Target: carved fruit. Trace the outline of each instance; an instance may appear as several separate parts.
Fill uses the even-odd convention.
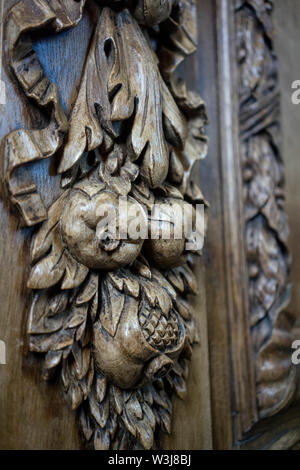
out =
[[[139,323],[142,329],[143,334],[148,343],[153,347],[161,351],[166,351],[176,347],[180,334],[180,326],[178,320],[178,315],[172,310],[166,314],[165,314],[158,308],[145,307],[139,311]]]
[[[173,365],[173,360],[177,358],[184,346],[185,340],[185,330],[182,320],[173,307],[169,293],[159,285],[158,281],[150,280],[143,281],[139,280],[141,295],[137,298],[123,294],[106,282],[103,283],[102,305],[99,318],[94,327],[94,352],[96,365],[105,376],[114,384],[125,389],[139,386],[146,381],[152,381],[165,375]],[[158,300],[156,306],[151,306],[147,298],[152,288]],[[111,312],[107,313],[110,302]]]
[[[119,234],[119,229],[121,225],[125,226],[125,213],[120,213],[119,208],[119,201],[117,195],[112,192],[104,190],[95,192],[91,185],[81,185],[79,188],[72,191],[63,211],[61,221],[61,232],[64,243],[76,260],[90,268],[110,270],[132,263],[136,259],[140,252],[143,242],[141,238],[134,240],[127,238],[122,240]],[[144,212],[140,205],[132,199],[128,198],[128,214],[131,207],[134,206],[134,211],[138,210],[141,215],[139,219],[147,228],[147,223],[146,214],[143,219]],[[128,217],[128,223],[130,223],[130,217]]]
[[[184,218],[188,215],[192,218],[193,224],[195,213],[191,204],[180,199],[170,198],[160,198],[155,201],[159,208],[151,217],[151,236],[145,243],[144,248],[149,258],[158,268],[170,268],[182,265],[186,261],[184,255],[186,242],[189,238],[189,231],[184,223]],[[191,225],[190,230],[193,229]]]

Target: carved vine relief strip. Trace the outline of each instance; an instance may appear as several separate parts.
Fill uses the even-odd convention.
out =
[[[246,228],[246,242],[249,277],[248,287],[250,319],[256,370],[257,405],[260,418],[272,415],[288,404],[295,390],[295,370],[291,362],[292,329],[294,317],[287,309],[290,296],[289,273],[289,254],[287,249],[288,223],[284,207],[284,177],[283,164],[280,148],[279,88],[277,60],[273,47],[272,34],[272,3],[267,0],[236,0],[237,51],[239,78],[241,157],[243,171],[244,209]]]
[[[55,33],[74,27],[81,19],[86,0],[24,0],[16,3],[8,13],[5,22],[5,55],[7,63],[24,92],[49,114],[49,124],[45,129],[12,131],[2,142],[2,155],[7,195],[27,226],[40,224],[32,245],[32,269],[28,283],[33,292],[28,327],[30,350],[45,355],[44,376],[60,375],[65,394],[73,409],[77,409],[82,433],[89,446],[99,449],[153,448],[160,431],[170,432],[173,391],[182,398],[185,394],[188,363],[196,337],[193,318],[187,295],[197,293],[197,283],[192,270],[197,255],[185,252],[185,240],[115,239],[101,220],[100,207],[119,213],[118,196],[128,196],[129,205],[138,205],[146,225],[154,203],[164,202],[166,219],[149,221],[160,226],[170,220],[172,208],[175,204],[192,209],[197,202],[205,203],[201,191],[191,175],[198,160],[206,155],[207,145],[204,128],[207,122],[205,104],[197,94],[187,90],[185,83],[175,75],[177,66],[196,49],[196,8],[194,0],[139,0],[135,3],[124,1],[97,2],[98,20],[88,51],[76,100],[69,119],[64,114],[56,84],[49,82],[32,47],[30,32],[46,28]],[[62,147],[62,158],[58,166],[64,193],[47,210],[33,183],[19,177],[16,168],[26,163],[53,156]]]

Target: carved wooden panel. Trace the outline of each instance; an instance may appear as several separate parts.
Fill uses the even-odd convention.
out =
[[[241,159],[242,165],[246,247],[249,281],[248,279],[249,314],[255,364],[257,403],[259,417],[270,416],[288,404],[294,393],[296,384],[296,371],[291,361],[291,345],[293,340],[292,329],[295,316],[287,309],[290,298],[289,271],[289,254],[287,249],[288,223],[284,207],[284,175],[280,144],[279,86],[277,58],[274,51],[272,33],[272,3],[267,1],[261,2],[237,2],[236,12],[237,36],[237,55],[240,84],[239,89],[240,111]]]
[[[81,21],[86,1],[60,1],[22,0],[13,5],[5,17],[4,39],[6,64],[20,88],[47,120],[34,128],[12,130],[1,142],[5,195],[26,226],[39,225],[32,242],[31,255],[32,269],[26,286],[32,290],[27,329],[30,350],[44,355],[43,378],[60,378],[65,395],[72,408],[78,410],[80,429],[89,446],[98,449],[149,449],[158,445],[160,432],[171,432],[172,395],[184,396],[192,348],[197,338],[189,295],[197,293],[197,283],[193,268],[200,254],[187,251],[187,243],[193,243],[194,232],[185,227],[182,239],[175,238],[172,212],[176,209],[178,223],[182,222],[180,214],[186,211],[197,220],[196,204],[207,205],[193,176],[199,161],[206,154],[207,140],[203,131],[207,121],[205,105],[199,95],[188,90],[183,80],[176,76],[176,69],[186,56],[195,51],[197,39],[195,2],[191,0],[158,2],[140,1],[133,8],[130,2],[86,2],[93,10],[95,25],[84,64],[76,98],[69,119],[66,115],[59,93],[59,86],[49,80],[32,43],[33,33],[45,31],[52,35],[74,27]],[[61,181],[62,193],[48,208],[43,201],[43,196],[31,179],[30,172],[18,171],[25,164],[56,156],[60,152],[57,172]],[[111,233],[108,217],[112,213],[117,215],[119,230],[125,223],[134,225],[138,217],[140,238]],[[148,238],[148,230],[160,231],[165,224],[169,227],[170,239]],[[154,204],[164,204],[163,218],[152,215]],[[199,236],[203,240],[206,216],[202,211]],[[127,198],[127,218],[120,205],[120,198]]]
[[[296,392],[296,379],[295,368],[291,361],[291,347],[294,337],[293,327],[295,312],[291,313],[288,307],[290,296],[290,259],[287,247],[288,223],[284,205],[284,169],[280,140],[281,134],[278,66],[272,38],[272,2],[263,0],[247,1],[220,0],[216,2],[219,85],[220,126],[222,185],[224,216],[224,245],[226,289],[231,350],[230,355],[231,370],[227,372],[231,385],[232,394],[231,407],[233,415],[233,442],[249,437],[263,419],[276,414],[291,404]]]
[[[287,247],[288,225],[286,218],[278,69],[272,30],[273,5],[267,0],[217,0],[154,2],[6,0],[5,6],[3,70],[8,106],[0,108],[2,180],[5,188],[0,209],[1,230],[0,259],[5,269],[0,272],[0,339],[5,341],[7,366],[0,365],[0,417],[4,424],[0,430],[0,448],[90,448],[133,449],[158,448],[172,449],[227,448],[299,449],[299,396],[291,354],[295,310],[288,306],[290,294],[290,257]],[[197,203],[207,206],[199,186],[211,204],[202,258],[185,250],[185,240],[175,239],[170,217],[176,207],[179,221],[182,208],[194,212]],[[116,237],[102,216],[116,214],[121,228],[126,220],[119,198],[128,200],[129,226],[139,227],[140,237]],[[172,239],[150,240],[147,233],[168,226]],[[200,91],[207,104],[210,118],[208,150],[204,127],[207,121],[204,101],[191,90]],[[153,218],[152,209],[156,202],[164,203],[164,213]],[[203,237],[206,214],[201,215]],[[196,21],[199,46],[196,50]],[[297,249],[294,235],[293,258]],[[294,214],[292,197],[289,212]]]

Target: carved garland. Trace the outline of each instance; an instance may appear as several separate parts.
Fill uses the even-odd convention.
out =
[[[1,142],[7,195],[27,226],[41,223],[32,244],[32,269],[28,283],[33,292],[28,327],[30,351],[45,353],[44,378],[59,372],[65,394],[73,409],[77,409],[82,433],[88,444],[97,449],[151,449],[160,431],[170,432],[173,391],[183,398],[195,334],[192,311],[186,296],[197,293],[197,283],[192,270],[195,256],[184,251],[184,240],[112,239],[108,227],[101,224],[99,208],[118,211],[118,196],[128,196],[130,204],[139,206],[146,223],[154,202],[164,201],[167,215],[175,203],[191,207],[197,202],[205,202],[198,186],[191,176],[194,166],[206,154],[207,142],[203,129],[207,121],[205,105],[198,95],[187,90],[185,83],[175,75],[176,68],[196,47],[196,8],[194,0],[152,0],[96,2],[99,16],[86,60],[77,97],[69,121],[64,114],[56,85],[49,82],[32,47],[29,32],[45,28],[56,33],[75,26],[81,19],[86,0],[24,0],[15,4],[8,13],[5,24],[5,54],[7,63],[28,98],[32,99],[49,114],[49,124],[45,129],[13,131]],[[54,156],[59,148],[63,149],[58,171],[64,192],[47,211],[33,183],[20,179],[15,169],[25,163]]]
[[[290,265],[287,247],[288,227],[287,217],[284,211],[284,181],[283,164],[279,143],[280,131],[278,69],[272,41],[272,3],[267,0],[236,0],[237,52],[239,76],[241,155],[244,185],[244,209],[246,228],[246,241],[249,276],[249,310],[256,369],[257,405],[260,417],[270,416],[288,404],[295,390],[295,370],[291,362],[292,329],[294,317],[286,308],[290,297],[289,274]]]

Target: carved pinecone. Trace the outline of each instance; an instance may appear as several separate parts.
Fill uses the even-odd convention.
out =
[[[144,336],[148,343],[154,348],[162,352],[164,352],[176,346],[180,337],[180,330],[178,320],[176,314],[172,309],[167,313],[163,313],[161,309],[157,308],[145,307],[139,311],[139,322]]]

